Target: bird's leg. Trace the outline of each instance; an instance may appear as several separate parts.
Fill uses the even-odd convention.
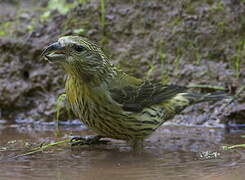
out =
[[[96,136],[91,136],[75,137],[70,140],[70,142],[72,147],[76,146],[89,145],[107,144],[110,141],[106,140],[102,140],[100,139],[104,137],[99,135],[98,135]]]
[[[144,143],[143,145],[144,141],[143,139],[133,139],[129,141],[129,142],[131,146],[133,151],[139,153],[141,153],[143,151]]]

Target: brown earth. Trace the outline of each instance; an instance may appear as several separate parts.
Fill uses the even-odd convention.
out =
[[[55,120],[56,106],[56,100],[59,94],[64,91],[64,84],[65,74],[61,68],[43,61],[40,57],[41,50],[48,44],[56,40],[61,36],[71,34],[78,34],[89,38],[99,43],[111,58],[113,63],[118,64],[127,72],[138,77],[156,78],[163,82],[182,85],[197,84],[204,84],[225,87],[229,93],[234,94],[245,82],[245,68],[244,64],[245,52],[245,3],[237,0],[227,0],[213,1],[209,0],[195,1],[191,0],[175,1],[166,0],[142,1],[127,0],[123,1],[105,1],[105,14],[101,13],[100,0],[83,1],[79,4],[75,1],[70,0],[61,5],[61,9],[53,10],[48,1],[37,2],[30,0],[0,1],[0,119],[4,120],[22,122],[51,121]],[[186,109],[182,114],[177,116],[171,123],[212,126],[212,127],[223,126],[223,124],[244,124],[245,114],[245,93],[243,92],[236,101],[219,113],[220,107],[225,101],[214,103],[205,103],[196,105]],[[74,7],[63,13],[62,8],[66,10],[67,4]],[[61,120],[66,120],[67,116],[63,112]],[[204,93],[211,89],[199,89]]]

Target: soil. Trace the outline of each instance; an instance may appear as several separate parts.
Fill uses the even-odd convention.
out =
[[[100,0],[82,1],[60,1],[60,7],[56,7],[47,1],[19,0],[4,1],[0,1],[0,120],[12,122],[33,122],[54,121],[56,113],[56,98],[64,91],[65,73],[60,67],[46,62],[40,56],[42,49],[48,44],[55,41],[62,36],[71,34],[85,36],[101,45],[110,57],[112,62],[120,66],[126,72],[140,78],[144,77],[157,79],[162,82],[181,85],[202,84],[225,87],[230,94],[235,94],[240,87],[245,84],[245,5],[244,1],[230,0],[213,1],[209,0],[195,1],[191,0],[175,1],[166,0],[142,1],[127,0],[123,1],[105,0],[105,13],[103,13]],[[220,112],[220,108],[225,101],[213,103],[203,103],[189,107],[181,114],[168,123],[187,125],[195,125],[217,127],[224,127],[231,124],[236,128],[240,128],[244,124],[245,114],[245,94],[243,91],[237,100]],[[67,120],[68,116],[63,112],[60,120]],[[213,89],[197,89],[202,92],[208,92]]]

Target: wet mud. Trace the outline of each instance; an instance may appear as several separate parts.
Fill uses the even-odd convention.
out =
[[[61,1],[59,8],[47,1],[38,2],[30,0],[23,1],[2,1],[0,5],[1,30],[0,37],[0,118],[4,120],[21,121],[53,121],[56,111],[55,106],[58,95],[64,91],[65,74],[61,68],[46,62],[39,56],[44,46],[56,40],[63,35],[73,34],[85,36],[99,43],[111,58],[113,63],[120,65],[124,71],[138,77],[154,78],[167,83],[182,85],[203,84],[225,87],[229,93],[234,94],[239,87],[244,83],[244,58],[245,46],[244,33],[245,21],[244,3],[237,1],[203,1],[195,2],[188,0],[179,2],[165,1],[124,1],[120,2],[109,1],[105,3],[105,13],[102,14],[100,1],[96,0],[78,3],[73,1]],[[202,104],[191,107],[171,122],[183,124],[197,124],[215,126],[219,126],[230,120],[231,114],[238,113],[238,121],[244,118],[244,101],[244,93],[242,93],[236,102],[230,105],[221,116],[217,117],[215,113],[224,102]],[[67,117],[65,112],[60,118],[65,121]],[[201,89],[200,91],[210,91],[210,89]],[[231,119],[233,123],[237,120]]]
[[[38,125],[35,127],[30,127],[26,124],[18,125],[9,125],[1,129],[0,150],[1,155],[0,160],[1,165],[0,172],[0,179],[93,179],[106,179],[110,178],[117,179],[181,179],[185,178],[192,179],[214,179],[216,178],[224,180],[230,178],[239,180],[244,178],[244,150],[240,148],[229,150],[224,150],[220,147],[224,145],[232,145],[235,143],[240,143],[245,140],[241,133],[231,134],[227,135],[223,133],[222,129],[202,128],[167,126],[161,128],[152,136],[146,141],[144,151],[140,153],[134,153],[125,142],[112,140],[109,144],[105,145],[86,146],[72,149],[68,144],[47,149],[40,152],[30,155],[15,157],[28,151],[32,147],[36,147],[43,142],[52,142],[57,139],[54,134],[54,126],[46,124]],[[61,127],[64,136],[71,135],[76,135],[93,134],[89,131],[79,126],[74,127],[65,125]]]

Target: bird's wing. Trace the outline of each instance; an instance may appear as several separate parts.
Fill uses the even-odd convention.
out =
[[[150,81],[144,81],[140,83],[141,84],[131,86],[127,85],[123,87],[110,89],[110,93],[113,100],[120,104],[122,104],[122,108],[126,111],[136,112],[140,112],[143,108],[148,107],[152,105],[159,104],[165,101],[170,99],[179,93],[184,92],[186,88],[184,87],[173,85],[164,85],[158,82]]]

